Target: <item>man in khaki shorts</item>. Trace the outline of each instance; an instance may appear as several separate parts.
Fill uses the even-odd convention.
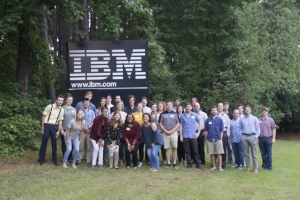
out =
[[[221,154],[223,154],[224,153],[223,146],[222,138],[223,134],[223,129],[224,125],[223,124],[223,120],[219,117],[217,117],[217,108],[212,106],[211,111],[211,117],[207,118],[205,124],[205,130],[204,135],[206,136],[207,150],[209,155],[210,153],[213,165],[213,167],[209,170],[215,170],[216,168],[216,161],[215,156],[217,156],[218,157],[219,171],[223,171],[222,166],[222,159]]]
[[[178,134],[177,129],[180,127],[179,118],[176,112],[172,111],[173,105],[171,101],[168,101],[166,105],[168,109],[164,112],[160,114],[159,121],[159,125],[162,131],[163,131],[164,147],[166,151],[167,164],[166,168],[170,168],[171,164],[170,163],[170,147],[172,148],[173,162],[173,167],[174,169],[178,169],[177,164],[176,166],[177,152]]]

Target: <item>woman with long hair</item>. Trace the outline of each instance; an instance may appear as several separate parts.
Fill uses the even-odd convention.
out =
[[[156,124],[157,127],[158,125],[159,115],[157,111],[158,110],[156,102],[155,104],[154,102],[151,106],[151,117],[152,121]]]
[[[101,97],[100,101],[99,102],[98,107],[96,111],[96,116],[101,116],[101,112],[102,108],[104,108],[108,109],[106,103],[106,98],[105,97]]]
[[[163,101],[159,101],[157,104],[157,112],[160,116],[161,113],[166,111],[166,105]],[[161,150],[161,152],[164,164],[166,164],[166,156],[165,152],[164,145],[162,145]],[[159,125],[158,124],[158,128],[161,134],[162,134],[162,131]]]
[[[73,98],[71,94],[69,92],[66,96],[66,104],[63,106],[62,107],[64,110],[64,119],[62,122],[61,139],[61,143],[62,155],[64,155],[66,151],[65,139],[65,135],[67,128],[68,125],[71,119],[75,118],[76,114],[76,109],[73,107],[72,106]],[[72,154],[72,145],[71,147],[71,151],[69,155],[67,163],[71,162]]]
[[[63,163],[62,167],[64,168],[68,168],[66,164],[70,153],[72,148],[71,149],[73,143],[74,151],[74,156],[72,166],[73,168],[77,168],[75,164],[78,157],[79,151],[79,145],[81,140],[82,142],[82,137],[84,128],[84,124],[85,122],[83,119],[83,111],[81,110],[79,110],[76,115],[75,119],[70,120],[69,124],[68,124],[65,136],[65,139],[66,151],[64,155]]]
[[[151,167],[150,171],[157,172],[159,168],[159,161],[158,152],[160,149],[163,143],[163,138],[161,134],[157,128],[157,126],[152,120],[150,114],[146,113],[143,116],[143,123],[141,129],[143,142],[145,142],[147,151],[148,157],[150,161]]]
[[[180,165],[186,165],[185,156],[185,151],[184,147],[183,142],[180,141],[180,130],[178,127],[178,148],[177,150],[178,158]],[[176,112],[177,112],[179,119],[180,117],[184,112],[184,109],[182,105],[179,105],[177,108]]]
[[[108,147],[110,156],[109,157],[109,168],[113,168],[113,164],[115,169],[118,169],[119,151],[120,150],[122,151],[122,149],[120,149],[121,143],[122,133],[122,126],[123,124],[121,118],[121,114],[117,111],[115,111],[112,116],[112,117],[107,124],[107,135],[106,144]]]
[[[141,144],[141,139],[140,124],[136,122],[135,121],[134,117],[132,114],[128,114],[126,117],[126,118],[122,131],[122,137],[125,142],[125,156],[127,167],[128,168],[130,168],[130,153],[132,156],[132,158],[134,169],[137,169],[138,160],[137,159],[137,152],[139,148],[140,142]]]
[[[123,101],[121,101],[117,103],[114,109],[114,112],[110,114],[112,115],[110,116],[113,116],[115,112],[118,112],[120,114],[122,123],[124,123],[126,118],[127,114],[128,113],[124,112],[124,105]],[[124,153],[124,148],[122,138],[121,141],[119,149],[119,155],[120,165],[123,166],[125,165],[123,165]]]
[[[94,151],[93,149],[92,162],[91,169],[95,168],[96,164],[96,160],[98,156],[98,165],[101,170],[103,167],[103,157],[104,145],[104,141],[106,137],[107,127],[108,118],[107,117],[107,112],[108,112],[107,108],[103,107],[100,112],[102,114],[94,119],[92,128],[90,134],[90,139],[93,146]]]

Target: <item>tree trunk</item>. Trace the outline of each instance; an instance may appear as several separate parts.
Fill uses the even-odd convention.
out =
[[[28,79],[30,64],[30,52],[29,37],[28,37],[30,21],[30,15],[25,16],[24,14],[22,21],[23,19],[24,21],[24,25],[19,26],[18,29],[19,36],[18,41],[18,51],[17,60],[16,73],[16,77],[15,81],[19,84],[19,86],[18,90],[19,94],[26,94],[28,89]]]
[[[69,41],[70,37],[70,31],[68,22],[60,17],[59,18],[59,30],[60,28],[59,35],[59,52],[60,58],[64,60],[67,66],[68,61],[67,56],[68,55],[67,48],[67,42]],[[67,75],[66,73],[62,73],[60,78],[63,80],[64,85],[64,89],[67,90],[69,86],[68,83]]]
[[[82,0],[83,6],[86,10],[85,12],[82,20],[79,20],[79,30],[80,30],[84,32],[84,36],[80,38],[80,41],[89,41],[89,34],[88,27],[89,29],[88,18],[88,5],[87,0]]]
[[[50,79],[50,74],[44,71],[43,73],[45,82],[44,82],[46,94],[46,98],[49,99],[54,103],[56,98],[55,99],[55,94],[54,85],[53,81],[49,81]],[[39,21],[40,21],[41,30],[40,34],[41,36],[44,40],[47,45],[48,43],[48,31],[47,20],[44,15]],[[41,8],[45,13],[47,9],[46,5],[42,5]],[[49,60],[48,55],[48,49],[46,49],[47,59],[47,60],[50,64]]]
[[[92,40],[93,40],[93,34],[95,33],[96,29],[96,18],[93,10],[91,7],[90,11],[91,15],[91,21],[90,30],[89,39]]]

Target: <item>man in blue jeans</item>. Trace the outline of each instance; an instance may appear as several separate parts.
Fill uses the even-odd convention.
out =
[[[52,151],[52,160],[54,165],[58,167],[57,160],[57,148],[56,139],[59,135],[59,134],[62,129],[62,122],[64,114],[64,109],[62,109],[61,105],[63,104],[64,98],[63,96],[59,95],[56,99],[56,103],[54,104],[50,104],[44,109],[42,119],[42,134],[43,136],[38,159],[39,165],[43,165],[45,159],[47,144],[49,137],[51,137]]]
[[[262,170],[264,169],[268,169],[272,171],[275,171],[273,170],[272,161],[272,144],[275,143],[276,131],[276,125],[273,119],[269,117],[268,118],[269,109],[265,107],[261,110],[262,114],[261,118],[259,120],[260,129],[259,142],[259,146],[262,158]]]

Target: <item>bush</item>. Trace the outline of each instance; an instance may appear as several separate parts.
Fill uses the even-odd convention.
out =
[[[34,137],[36,134],[41,132],[41,128],[40,123],[43,109],[49,102],[48,100],[36,98],[29,95],[20,95],[15,92],[0,92],[1,99],[0,102],[0,156],[22,156],[27,149],[33,150],[37,150],[38,146],[34,139]],[[25,113],[26,110],[26,115],[24,116],[20,113]]]

